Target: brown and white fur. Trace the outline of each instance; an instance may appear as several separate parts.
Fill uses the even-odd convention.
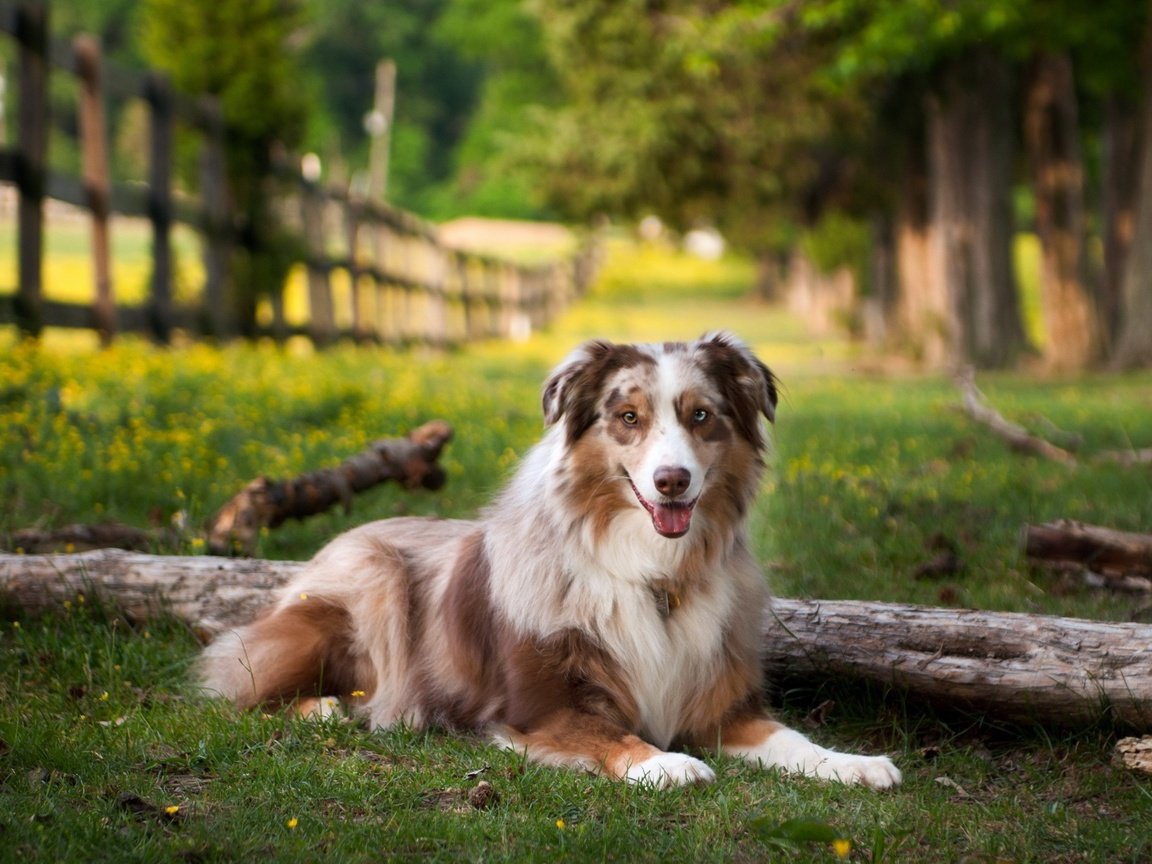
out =
[[[244,706],[314,702],[307,697],[334,696],[375,729],[401,724],[485,730],[532,760],[663,787],[714,780],[713,770],[698,758],[669,748],[721,751],[770,768],[883,789],[899,783],[902,775],[889,759],[829,751],[773,720],[761,705],[760,633],[768,598],[765,581],[747,547],[744,521],[758,487],[766,445],[764,420],[775,417],[776,392],[774,375],[733,335],[713,332],[692,343],[620,345],[595,340],[582,345],[553,371],[543,390],[546,435],[527,455],[503,492],[478,521],[402,518],[369,523],[331,541],[260,619],[221,636],[200,658],[202,685]]]

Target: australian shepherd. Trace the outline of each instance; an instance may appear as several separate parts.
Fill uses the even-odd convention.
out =
[[[369,523],[332,540],[254,623],[223,634],[202,655],[198,670],[204,687],[245,706],[290,704],[303,713],[339,701],[375,729],[401,724],[482,730],[535,761],[661,787],[712,781],[715,772],[694,754],[717,750],[768,768],[883,789],[899,783],[902,775],[889,759],[831,751],[773,720],[762,705],[761,634],[768,602],[766,582],[747,546],[745,521],[758,488],[777,399],[775,377],[740,340],[727,333],[709,333],[695,342],[628,345],[593,340],[580,346],[553,371],[542,389],[546,435],[526,456],[505,489],[477,521],[400,518]]]

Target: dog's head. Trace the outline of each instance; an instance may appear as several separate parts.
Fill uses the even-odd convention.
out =
[[[616,508],[641,507],[648,512],[655,532],[672,539],[689,532],[696,507],[722,479],[727,486],[754,481],[766,444],[764,419],[773,420],[777,401],[776,379],[770,370],[737,338],[725,332],[706,333],[696,342],[628,345],[592,340],[581,345],[555,369],[545,384],[543,395],[544,418],[549,425],[562,422],[567,449],[581,465],[587,492]]]

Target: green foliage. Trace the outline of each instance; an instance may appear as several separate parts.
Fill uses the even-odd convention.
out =
[[[145,0],[142,11],[143,49],[152,65],[169,73],[174,88],[187,94],[211,94],[218,97],[226,127],[225,148],[230,197],[239,219],[242,247],[233,264],[233,304],[241,332],[251,332],[257,297],[282,290],[294,242],[275,210],[271,176],[274,146],[294,150],[302,139],[307,109],[293,37],[302,20],[299,0],[225,0],[204,4],[189,4],[176,0]]]

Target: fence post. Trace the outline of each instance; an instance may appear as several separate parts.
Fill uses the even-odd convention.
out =
[[[110,203],[110,181],[107,155],[106,128],[102,81],[102,53],[98,39],[82,33],[72,41],[81,87],[79,114],[83,156],[83,178],[88,207],[91,214],[94,285],[93,320],[103,345],[111,344],[116,328],[116,312],[111,275],[109,229]]]
[[[43,208],[48,127],[47,118],[48,61],[47,50],[48,16],[47,6],[37,2],[24,2],[17,8],[16,37],[19,43],[19,91],[18,170],[17,185],[19,193],[18,214],[18,289],[14,305],[16,321],[21,331],[35,339],[43,330],[42,264],[43,246]]]
[[[203,122],[203,142],[200,167],[204,225],[203,260],[205,271],[204,295],[201,316],[206,333],[218,339],[228,338],[234,331],[231,312],[233,307],[228,295],[228,288],[233,236],[230,201],[225,169],[224,138],[224,125],[219,101],[214,97],[203,97],[199,105]]]
[[[351,319],[351,329],[354,341],[359,342],[372,339],[374,328],[365,325],[365,317],[363,313],[360,283],[361,279],[361,265],[359,255],[360,220],[357,205],[352,199],[351,191],[347,190],[341,199],[342,211],[348,256],[348,273],[350,289]]]
[[[145,85],[145,98],[150,108],[150,151],[149,212],[153,233],[153,270],[151,284],[151,298],[148,315],[153,338],[162,345],[171,341],[172,321],[172,290],[171,235],[172,217],[171,162],[173,155],[173,110],[171,90],[166,76],[153,71],[147,77]]]
[[[330,280],[325,260],[326,240],[324,221],[324,202],[321,190],[315,182],[301,178],[301,214],[307,258],[307,273],[309,304],[309,330],[312,341],[318,348],[331,343],[335,337],[335,324]]]

